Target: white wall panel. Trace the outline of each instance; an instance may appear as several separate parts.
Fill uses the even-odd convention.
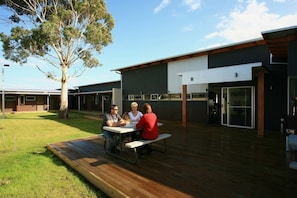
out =
[[[228,82],[248,81],[252,80],[252,68],[262,66],[262,62],[255,62],[257,63],[253,63],[238,65],[225,67],[215,68],[197,71],[185,72],[180,73],[181,76],[182,74],[182,84],[188,84],[186,85],[195,84],[215,83]]]
[[[199,57],[183,60],[171,62],[168,63],[168,89],[169,93],[181,93],[182,91],[182,77],[177,75],[180,73],[195,71],[206,70],[208,67],[208,57],[206,56],[203,56]],[[201,85],[194,85],[188,86],[187,92],[189,93],[194,92],[205,92],[205,89],[208,87],[208,84]],[[204,90],[204,91],[200,91],[200,90]]]

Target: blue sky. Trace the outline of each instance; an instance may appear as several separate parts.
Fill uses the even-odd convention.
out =
[[[103,66],[87,70],[81,77],[69,79],[69,88],[84,85],[120,80],[120,75],[110,70],[179,55],[205,49],[253,39],[260,38],[262,31],[272,30],[297,25],[297,0],[226,0],[222,1],[214,0],[122,0],[118,1],[112,0],[106,0],[108,10],[114,18],[115,22],[115,26],[112,32],[113,38],[113,43],[104,48],[98,58]],[[10,64],[10,67],[5,67],[5,89],[55,89],[60,88],[60,83],[47,79],[34,65],[42,65],[48,64],[39,60],[33,59],[29,59],[27,64],[21,66],[17,64],[4,59],[1,51],[0,54],[0,64]],[[7,24],[0,23],[1,31],[8,31]],[[50,71],[55,71],[59,76],[60,72],[48,66]],[[4,16],[4,12],[0,10],[0,18]]]

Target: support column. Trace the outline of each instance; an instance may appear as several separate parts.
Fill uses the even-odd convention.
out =
[[[183,85],[182,88],[182,124],[185,128],[187,125],[187,85]]]
[[[16,111],[19,112],[20,110],[21,103],[20,96],[21,95],[17,95],[17,102]]]
[[[80,97],[82,96],[78,95],[78,111],[82,110],[81,109],[81,108],[80,105],[81,107],[80,101]]]
[[[47,98],[47,105],[46,110],[49,111],[50,109],[50,95],[48,95]]]
[[[257,70],[259,71],[255,71],[254,74],[257,78],[257,105],[257,120],[258,126],[257,128],[258,136],[264,136],[264,99],[264,90],[265,92],[264,85],[264,71],[262,70]]]

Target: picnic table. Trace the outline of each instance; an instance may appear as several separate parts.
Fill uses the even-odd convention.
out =
[[[136,140],[128,141],[131,140],[131,135],[137,131],[136,127],[136,123],[130,123],[129,125],[120,127],[114,127],[104,126],[103,129],[110,132],[114,133],[114,141],[119,143],[117,147],[119,151],[115,152],[110,152],[107,148],[107,143],[105,138],[104,144],[104,148],[106,153],[110,155],[128,162],[133,164],[137,162],[138,158],[138,153],[137,148],[141,147],[142,146],[163,140],[163,149],[153,149],[161,152],[165,152],[167,147],[166,144],[166,139],[172,136],[168,133],[163,133],[159,134],[158,138],[153,140]],[[163,124],[158,122],[158,126],[162,126]]]

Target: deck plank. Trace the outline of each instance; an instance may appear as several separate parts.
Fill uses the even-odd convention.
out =
[[[265,132],[265,137],[258,137],[256,131],[252,130],[221,127],[216,126],[190,125],[186,129],[174,123],[165,123],[161,130],[172,133],[172,137],[168,139],[167,144],[168,148],[166,153],[154,152],[140,160],[134,165],[105,154],[103,147],[103,140],[96,136],[49,144],[48,148],[66,163],[111,197],[228,197],[296,197],[297,171],[289,168],[289,163],[295,159],[295,153],[289,153],[285,151],[285,137],[276,132]]]
[[[103,157],[98,156],[98,152],[93,152],[99,150],[103,150],[98,147],[90,146],[90,140],[84,141],[82,140],[78,140],[53,144],[49,144],[48,148],[64,161],[92,182],[96,186],[101,189],[103,188],[107,194],[113,197],[160,197],[165,195],[169,197],[193,197],[174,189],[156,182],[136,174],[133,172],[122,168]],[[95,141],[99,137],[94,137]]]

